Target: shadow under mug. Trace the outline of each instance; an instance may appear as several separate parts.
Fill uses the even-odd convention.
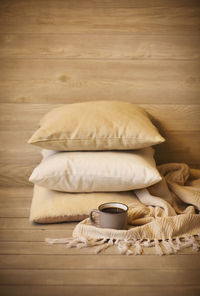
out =
[[[92,210],[90,213],[90,220],[92,224],[98,226],[102,228],[110,228],[114,229],[123,230],[127,229],[127,216],[128,206],[124,204],[115,202],[109,202],[111,203],[106,203],[102,204],[98,207],[98,211],[97,209]],[[99,224],[96,223],[93,217],[93,213],[97,213],[99,216]]]

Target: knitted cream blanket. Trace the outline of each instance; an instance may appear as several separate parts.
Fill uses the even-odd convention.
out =
[[[95,252],[97,253],[113,245],[117,247],[121,254],[142,254],[144,248],[153,246],[157,254],[161,255],[166,254],[175,253],[180,249],[192,246],[194,250],[198,250],[200,243],[200,170],[191,169],[185,164],[180,164],[173,163],[161,165],[158,168],[163,177],[161,182],[145,189],[135,190],[135,200],[129,207],[128,214],[129,230],[123,230],[105,229],[92,225],[88,219],[81,221],[75,228],[73,232],[73,238],[53,239],[46,239],[47,243],[51,244],[56,243],[64,243],[69,247],[75,247],[79,248],[86,247],[95,247]]]

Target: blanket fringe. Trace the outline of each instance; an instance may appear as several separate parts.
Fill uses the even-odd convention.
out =
[[[158,240],[158,239],[151,240],[147,239],[143,240],[124,240],[108,238],[92,239],[88,239],[84,237],[74,238],[63,238],[57,239],[47,238],[45,239],[46,243],[51,244],[66,244],[66,248],[76,248],[95,247],[95,253],[97,254],[103,251],[112,246],[116,246],[120,254],[129,255],[140,255],[144,252],[144,248],[155,247],[155,253],[160,256],[168,254],[174,254],[183,249],[190,247],[195,251],[199,251],[200,245],[200,234],[197,235],[184,237],[183,239],[178,237],[174,239],[171,238]]]

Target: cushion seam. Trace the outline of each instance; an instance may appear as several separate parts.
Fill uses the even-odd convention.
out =
[[[131,137],[130,138],[124,137],[121,137],[117,138],[95,138],[94,140],[92,139],[73,139],[69,138],[61,139],[48,139],[38,140],[32,141],[32,143],[35,142],[43,142],[47,141],[51,142],[55,141],[60,142],[68,140],[75,141],[95,141],[95,139],[107,140],[111,140],[126,139],[135,139],[133,140],[137,139],[137,141],[144,142],[144,139],[139,139]],[[153,141],[152,139],[151,142]]]

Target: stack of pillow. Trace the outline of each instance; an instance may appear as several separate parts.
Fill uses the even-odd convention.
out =
[[[91,210],[106,202],[121,202],[129,205],[133,200],[133,190],[150,186],[160,181],[161,177],[156,167],[154,159],[154,151],[151,146],[163,142],[164,140],[143,109],[131,103],[116,101],[94,101],[88,102],[69,104],[53,109],[42,118],[39,129],[34,133],[29,142],[42,148],[43,160],[34,170],[29,180],[35,184],[34,188],[30,219],[31,221],[41,223],[50,223],[68,221],[79,221],[88,216]]]

